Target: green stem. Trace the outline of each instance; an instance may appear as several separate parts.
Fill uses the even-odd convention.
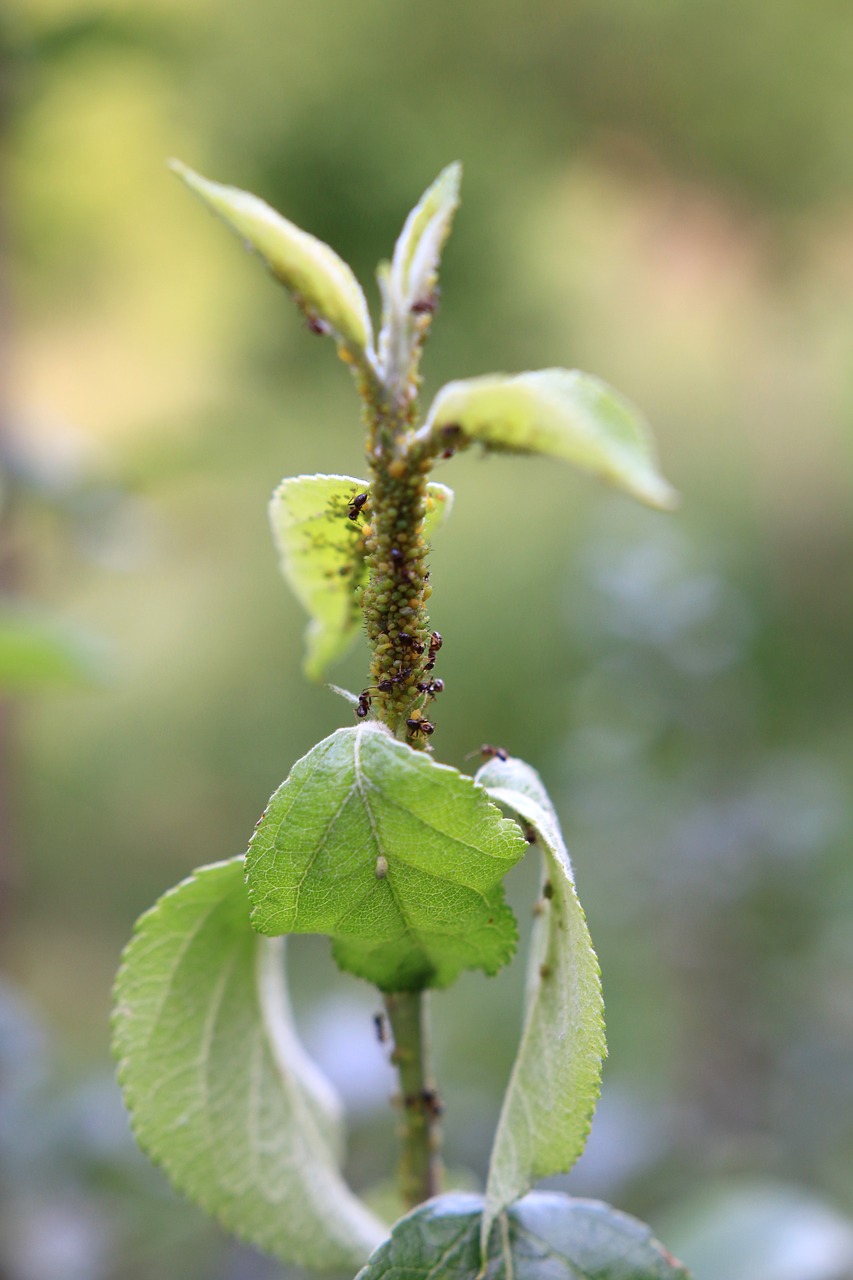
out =
[[[401,1126],[402,1152],[400,1168],[400,1188],[407,1207],[412,1208],[439,1193],[441,1178],[440,1141],[440,1123],[441,1104],[436,1092],[429,1062],[429,1045],[427,1021],[427,992],[418,991],[389,994],[385,996],[385,1006],[394,1038],[393,1060],[398,1068],[401,1092],[402,1122]]]

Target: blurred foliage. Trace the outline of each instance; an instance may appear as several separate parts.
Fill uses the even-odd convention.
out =
[[[81,1125],[100,1113],[86,1082],[107,1076],[109,983],[134,916],[195,865],[240,852],[267,797],[311,743],[341,723],[343,703],[300,678],[302,617],[281,586],[266,526],[266,499],[284,473],[363,469],[348,379],[268,280],[182,192],[162,164],[170,153],[263,196],[351,261],[375,307],[371,273],[424,184],[450,159],[464,161],[463,205],[444,261],[442,310],[426,364],[427,388],[489,370],[576,364],[614,382],[647,412],[685,506],[675,519],[635,511],[541,461],[521,467],[464,456],[436,476],[454,485],[457,506],[432,555],[434,621],[445,637],[436,755],[457,765],[482,741],[503,743],[540,766],[570,838],[582,897],[603,965],[611,1054],[592,1142],[569,1183],[578,1193],[607,1196],[663,1228],[682,1198],[757,1177],[801,1184],[853,1215],[853,872],[851,868],[853,360],[853,9],[839,2],[626,0],[360,3],[199,0],[7,0],[0,26],[0,183],[5,241],[4,453],[43,487],[13,513],[23,595],[106,640],[114,657],[109,682],[28,701],[14,717],[18,886],[6,906],[5,967],[61,1046],[62,1067],[42,1094],[2,1093],[7,1111],[45,1135],[41,1165],[4,1142],[6,1200],[30,1205],[31,1241],[68,1239],[63,1223],[108,1222],[86,1277],[268,1276],[266,1265],[226,1245],[125,1153],[101,1162],[59,1117],[67,1098],[81,1098]],[[434,1001],[449,1162],[482,1172],[518,1030],[521,973],[468,978]],[[351,1173],[361,1187],[380,1181],[394,1155],[391,1083],[371,1026],[371,990],[337,976],[321,939],[292,948],[306,1037],[345,1090],[352,1110]],[[3,1215],[0,1258],[11,1280],[74,1274],[69,1255],[55,1272]],[[517,910],[527,912],[535,889],[522,868],[512,882]],[[363,648],[334,677],[360,689]]]

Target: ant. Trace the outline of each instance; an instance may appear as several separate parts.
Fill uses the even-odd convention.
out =
[[[372,700],[370,692],[365,689],[359,696],[355,710],[355,714],[359,719],[363,719],[368,715]]]
[[[436,655],[443,643],[440,633],[433,631],[429,643],[428,660],[424,668],[425,671],[430,671],[435,667]]]
[[[503,762],[508,760],[508,753],[505,748],[488,744],[482,744],[480,748],[469,753],[464,759],[469,759],[479,753],[484,761],[495,758]]]
[[[437,311],[439,300],[439,293],[437,289],[426,296],[413,302],[410,308],[411,315],[432,315]]]
[[[440,679],[419,682],[416,686],[419,692],[426,694],[429,698],[434,698],[444,690],[444,682]]]
[[[423,642],[419,640],[407,633],[403,632],[399,632],[397,638],[399,642],[413,650],[416,654],[420,655],[424,653],[426,647]]]
[[[326,321],[322,319],[314,312],[307,312],[305,319],[306,326],[310,332],[322,336],[328,335],[332,332],[331,327]]]
[[[406,724],[411,734],[418,734],[429,737],[435,732],[435,726],[424,718],[414,716],[406,720]]]
[[[368,500],[369,496],[369,492],[363,492],[355,495],[348,503],[348,518],[354,522],[358,517]]]
[[[385,693],[391,692],[395,686],[405,681],[411,673],[412,668],[407,668],[402,670],[395,676],[384,679],[379,681],[376,687],[378,691]]]

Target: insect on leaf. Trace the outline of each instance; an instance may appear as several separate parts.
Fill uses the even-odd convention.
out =
[[[409,375],[437,304],[436,292],[440,259],[459,201],[461,165],[455,162],[445,168],[410,213],[395,246],[392,263],[381,265],[378,275],[383,299],[383,323],[379,341],[380,364],[392,382]]]
[[[659,472],[650,427],[638,409],[599,378],[578,371],[547,369],[513,376],[493,375],[449,383],[438,392],[420,436],[459,430],[459,444],[479,442],[494,450],[545,455],[561,459],[596,474],[650,506],[668,510],[677,505],[678,495]]]
[[[305,672],[311,679],[322,680],[327,667],[346,652],[360,630],[361,618],[355,591],[368,580],[361,520],[350,519],[353,500],[370,489],[367,481],[344,475],[312,475],[284,479],[274,492],[268,512],[283,575],[311,619],[306,634]],[[430,483],[427,487],[427,508],[423,529],[428,540],[445,519],[452,508],[453,492],[444,485]]]
[[[389,992],[447,986],[464,968],[479,968],[493,974],[512,957],[517,934],[514,916],[503,900],[502,878],[528,848],[515,823],[501,817],[484,790],[469,778],[398,741],[384,728],[372,722],[334,732],[298,761],[269,804],[253,836],[246,863],[253,925],[263,934],[322,933],[331,936],[338,965]]]
[[[489,760],[475,775],[495,801],[514,810],[535,831],[543,853],[543,887],[531,938],[523,1033],[498,1122],[488,1174],[483,1221],[483,1246],[495,1220],[506,1206],[524,1194],[540,1178],[567,1171],[579,1157],[587,1139],[600,1089],[602,1060],[606,1052],[599,967],[573,881],[570,861],[551,802],[537,773],[522,760]]]
[[[368,308],[362,289],[351,269],[328,245],[297,227],[256,196],[236,188],[207,180],[179,161],[173,159],[169,166],[248,246],[259,254],[275,278],[287,288],[311,323],[325,323],[336,337],[358,353],[370,353],[372,346],[372,329]]]
[[[261,939],[250,926],[242,858],[203,867],[168,893],[141,918],[124,954],[115,989],[114,1044],[123,1092],[139,1144],[165,1169],[175,1186],[240,1237],[285,1261],[326,1270],[358,1267],[386,1234],[383,1226],[351,1192],[338,1170],[342,1141],[340,1104],[331,1086],[303,1051],[295,1032],[286,989],[280,940]]]

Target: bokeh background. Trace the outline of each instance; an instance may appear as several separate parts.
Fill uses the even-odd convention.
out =
[[[601,374],[642,405],[655,426],[666,471],[685,499],[676,517],[657,516],[547,461],[455,459],[439,477],[456,488],[456,512],[433,549],[433,620],[445,637],[436,754],[456,766],[481,742],[500,742],[538,765],[563,818],[604,976],[611,1051],[590,1147],[566,1185],[647,1217],[703,1280],[843,1280],[853,1276],[853,679],[853,447],[853,7],[828,0],[430,0],[242,0],[6,0],[0,19],[0,586],[0,822],[3,994],[0,1003],[0,1275],[3,1280],[267,1280],[281,1269],[226,1240],[135,1154],[112,1079],[108,1027],[111,977],[135,916],[196,865],[240,852],[268,795],[315,740],[348,719],[343,703],[300,677],[302,617],[279,580],[264,513],[269,492],[286,473],[362,470],[359,417],[348,375],[261,270],[164,169],[172,153],[212,177],[254,190],[347,257],[368,288],[408,209],[444,163],[464,161],[464,201],[442,271],[443,301],[425,363],[427,397],[448,378],[558,364]],[[323,939],[293,945],[295,994],[307,1043],[343,1089],[352,1113],[350,1175],[361,1188],[379,1182],[394,1161],[393,1080],[372,1032],[373,992],[336,974]],[[472,975],[434,1001],[439,1077],[448,1110],[446,1160],[465,1177],[481,1179],[520,1021],[521,964],[492,981]],[[335,674],[341,685],[363,687],[363,646]],[[530,916],[531,869],[509,884],[521,919]]]

